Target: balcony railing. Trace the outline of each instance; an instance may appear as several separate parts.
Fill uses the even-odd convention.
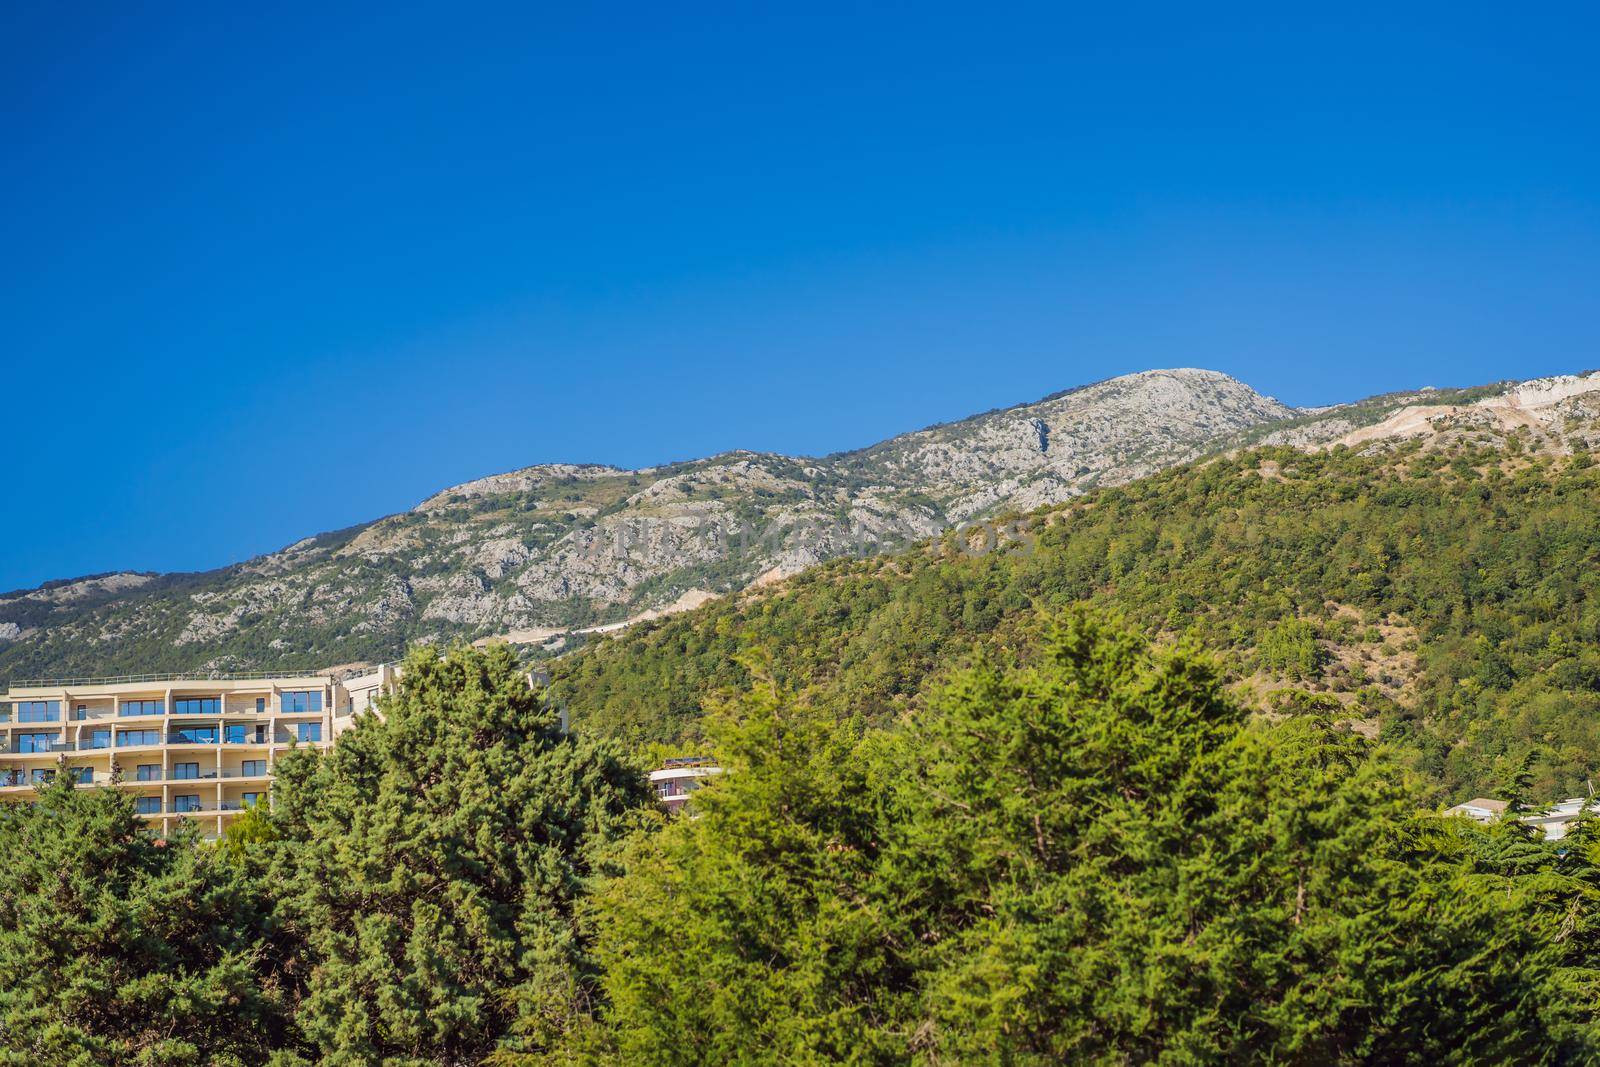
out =
[[[174,746],[209,746],[232,745],[264,745],[276,743],[286,743],[287,738],[275,739],[266,735],[256,736],[252,735],[240,738],[199,739],[187,738],[177,735],[170,735],[165,743]]]
[[[247,773],[239,769],[225,769],[220,772],[213,769],[192,774],[169,773],[166,777],[149,777],[143,778],[124,776],[120,784],[134,786],[173,784],[200,782],[215,782],[220,779],[259,778],[267,778],[271,776],[268,770]]]
[[[90,709],[83,714],[73,713],[64,717],[34,717],[19,719],[11,712],[0,711],[0,726],[13,725],[59,726],[63,722],[105,724],[173,719],[185,724],[210,725],[232,720],[236,723],[241,719],[260,721],[268,718],[289,717],[321,717],[325,713],[323,709],[303,709],[297,710],[269,707],[236,707],[201,713],[180,713],[164,708],[151,711],[130,711],[125,707],[115,710],[109,707]],[[345,718],[354,714],[353,705],[346,704],[334,710],[335,717]]]
[[[117,784],[128,787],[138,787],[185,784],[202,782],[213,783],[221,779],[269,779],[272,773],[265,769],[247,772],[241,769],[225,769],[220,772],[212,770],[190,774],[170,774],[165,777],[141,777],[124,775]],[[0,775],[0,788],[12,788],[47,784],[43,781],[35,781],[27,771],[2,771]],[[101,773],[77,783],[86,786],[109,786],[113,784],[110,775]]]
[[[38,755],[77,750],[77,746],[72,742],[56,741],[25,747],[0,739],[0,754],[25,755]]]
[[[219,805],[196,807],[181,807],[174,803],[169,805],[165,814],[176,814],[201,816],[243,811],[252,806],[237,802],[223,802]],[[149,812],[143,814],[161,814],[158,812]]]
[[[214,671],[200,671],[136,674],[109,676],[68,676],[49,678],[13,679],[9,684],[11,688],[52,688],[97,685],[184,682],[273,680],[278,679],[328,679],[332,677],[327,670],[311,669],[300,671],[290,670],[228,672]],[[350,673],[344,677],[358,677],[379,669],[372,668],[359,673]]]

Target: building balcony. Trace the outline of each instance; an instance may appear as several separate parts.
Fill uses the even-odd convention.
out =
[[[72,742],[56,741],[24,747],[4,740],[0,740],[0,754],[15,756],[24,758],[32,756],[49,756],[58,753],[76,751],[76,747]]]
[[[220,807],[213,802],[211,806],[205,806],[198,808],[181,808],[171,803],[166,810],[158,812],[148,812],[140,813],[147,817],[178,816],[202,817],[224,815],[235,815],[245,810],[250,806],[237,802],[222,802]]]

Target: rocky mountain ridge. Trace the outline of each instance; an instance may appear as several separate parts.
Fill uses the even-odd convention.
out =
[[[1027,509],[1147,474],[1200,455],[1231,434],[1290,418],[1295,411],[1218,372],[1178,368],[1127,375],[889,439],[864,449],[814,458],[743,452],[636,470],[597,465],[545,464],[493,475],[436,492],[411,510],[349,530],[308,537],[279,551],[209,573],[103,575],[0,596],[0,677],[170,668],[239,669],[278,665],[311,666],[392,656],[411,641],[508,635],[541,640],[572,630],[605,626],[795,572],[827,558],[896,547],[998,511]]]
[[[500,636],[558,646],[566,632],[609,629],[625,621],[685,609],[718,594],[783,577],[828,558],[893,549],[974,520],[1058,503],[1103,485],[1121,484],[1213,452],[1263,443],[1370,446],[1427,427],[1465,427],[1510,417],[1524,419],[1522,432],[1567,448],[1574,417],[1599,400],[1586,377],[1553,387],[1507,383],[1465,391],[1426,390],[1299,412],[1219,372],[1179,368],[1127,375],[895,437],[863,449],[814,458],[743,452],[636,470],[597,465],[546,464],[493,475],[436,492],[411,510],[350,529],[308,537],[282,550],[209,573],[98,575],[0,596],[0,677],[152,670],[301,667],[393,657],[412,641]]]

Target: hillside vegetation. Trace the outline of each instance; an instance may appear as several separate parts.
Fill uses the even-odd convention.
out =
[[[1463,440],[1406,442],[1374,454],[1261,449],[1200,463],[1053,508],[938,539],[917,551],[873,559],[837,561],[800,575],[777,589],[751,592],[608,639],[552,663],[555,690],[580,725],[598,733],[691,748],[700,742],[703,710],[714,691],[750,682],[740,652],[765,648],[778,681],[833,714],[887,724],[922,709],[933,682],[973,657],[1028,647],[1037,616],[1080,601],[1104,605],[1162,638],[1191,637],[1218,651],[1237,697],[1264,714],[1328,713],[1394,745],[1446,796],[1492,788],[1531,751],[1537,754],[1535,786],[1540,795],[1577,790],[1593,772],[1600,739],[1600,478],[1587,457],[1529,454],[1516,437],[1494,446]]]

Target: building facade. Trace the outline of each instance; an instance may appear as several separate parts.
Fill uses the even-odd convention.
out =
[[[268,798],[276,760],[296,745],[323,748],[395,683],[395,669],[387,665],[358,670],[278,674],[150,675],[109,678],[45,679],[13,682],[0,705],[0,802],[32,800],[35,787],[65,773],[84,786],[113,787],[131,796],[141,816],[162,832],[171,832],[179,821],[192,821],[205,836],[218,836],[241,811]]]
[[[661,768],[649,773],[649,781],[659,801],[671,814],[681,810],[688,801],[690,794],[702,786],[711,777],[722,773],[722,768],[706,757],[680,757],[666,760]]]
[[[1586,812],[1592,815],[1600,813],[1600,803],[1593,796],[1566,799],[1544,810],[1526,812],[1517,816],[1518,821],[1539,831],[1546,840],[1556,841],[1564,838],[1577,820]],[[1471,818],[1480,823],[1488,824],[1504,816],[1508,807],[1507,801],[1476,798],[1447,808],[1443,814]]]

